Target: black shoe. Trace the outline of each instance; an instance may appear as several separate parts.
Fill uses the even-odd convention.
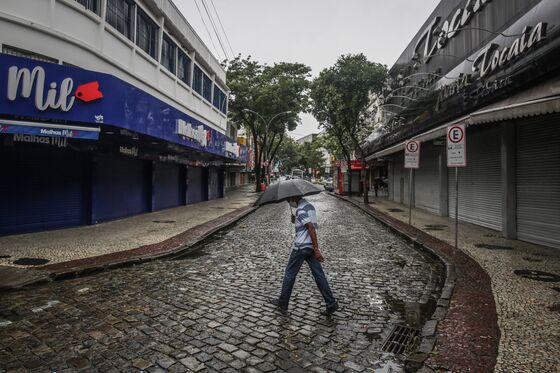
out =
[[[334,313],[338,310],[338,303],[336,302],[331,306],[326,308],[326,310],[321,311],[321,315],[328,316],[332,315]]]
[[[287,304],[281,303],[278,298],[277,300],[275,297],[275,299],[271,299],[271,302],[280,312],[285,313],[287,312],[288,308]]]

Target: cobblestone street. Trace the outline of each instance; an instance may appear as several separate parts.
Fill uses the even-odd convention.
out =
[[[120,371],[129,372],[241,371],[254,372],[285,371],[374,371],[382,355],[381,344],[394,323],[404,323],[404,304],[427,303],[441,280],[441,268],[417,252],[387,229],[354,207],[325,194],[308,198],[316,207],[319,220],[319,243],[326,259],[324,267],[341,309],[331,317],[320,316],[324,303],[306,265],[301,268],[287,315],[277,313],[269,300],[279,295],[284,267],[290,254],[293,232],[288,203],[265,206],[243,219],[230,230],[214,238],[198,251],[174,259],[162,260],[54,283],[46,286],[2,294],[0,305],[0,371]]]

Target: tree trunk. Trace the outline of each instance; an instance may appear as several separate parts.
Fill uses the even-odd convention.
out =
[[[258,143],[256,134],[254,132],[253,134],[253,138],[255,151],[254,156],[254,160],[255,182],[255,190],[256,192],[260,192],[260,174],[261,176],[260,169],[260,156]]]

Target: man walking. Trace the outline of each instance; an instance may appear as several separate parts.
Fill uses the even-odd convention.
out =
[[[307,201],[299,196],[288,199],[288,203],[295,209],[295,238],[292,251],[285,271],[280,297],[272,302],[283,312],[287,311],[289,301],[297,275],[304,261],[308,263],[316,283],[326,303],[326,310],[321,314],[328,315],[333,313],[338,309],[338,305],[333,295],[321,265],[324,259],[319,249],[317,237],[317,218],[315,208]]]

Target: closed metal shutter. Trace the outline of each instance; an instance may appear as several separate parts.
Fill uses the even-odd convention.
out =
[[[394,176],[392,184],[394,189],[394,201],[398,203],[408,204],[409,198],[409,170],[404,168],[404,155],[399,153],[394,159],[394,163],[393,167],[394,171]]]
[[[481,126],[468,129],[466,138],[467,146],[467,167],[459,168],[459,220],[469,222],[497,230],[502,231],[502,203],[501,180],[501,142],[499,126]],[[449,215],[455,218],[455,168],[448,168]]]
[[[45,146],[34,146],[22,144],[17,144],[15,148],[0,147],[0,157],[2,164],[0,187],[0,231],[2,235],[78,226],[86,223],[85,195],[84,191],[87,179],[82,154],[65,149],[51,149]]]
[[[180,166],[176,164],[157,162],[154,165],[154,188],[153,192],[154,204],[154,210],[157,210],[174,207],[181,205],[182,201],[182,189],[180,179]]]
[[[421,144],[420,165],[419,163],[420,168],[415,170],[415,177],[414,181],[415,185],[415,207],[422,208],[434,213],[439,213],[439,160],[438,156],[442,149],[429,144]]]
[[[209,169],[208,182],[208,199],[211,200],[218,198],[218,173],[216,168],[214,167],[210,167]]]
[[[92,219],[93,223],[97,223],[142,213],[149,211],[148,185],[149,181],[146,168],[143,161],[135,159],[123,157],[105,155],[101,155],[95,160],[93,171],[92,200]]]
[[[196,167],[189,167],[187,171],[187,203],[191,204],[203,201],[203,194],[202,187],[203,189],[202,176],[202,168]]]
[[[519,124],[517,130],[517,165],[516,169],[517,195],[517,227],[518,239],[554,247],[560,248],[560,116],[544,116],[525,121]]]

